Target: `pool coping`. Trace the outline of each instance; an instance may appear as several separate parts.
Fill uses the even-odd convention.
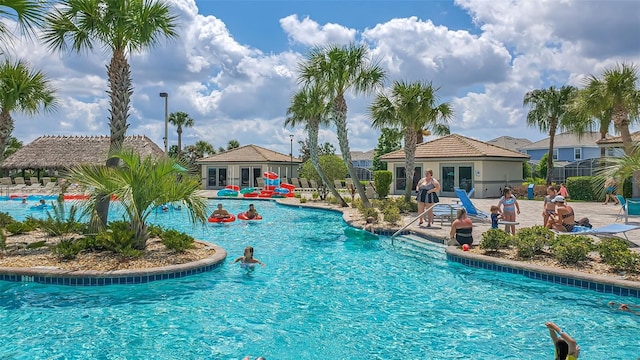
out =
[[[204,259],[181,264],[150,268],[113,270],[109,271],[85,270],[75,271],[49,267],[0,267],[0,280],[14,282],[34,282],[38,283],[77,286],[102,286],[120,284],[137,284],[169,279],[174,279],[205,272],[211,271],[220,266],[227,256],[226,250],[212,243],[196,240],[196,242],[202,244],[216,252],[209,257]]]
[[[628,280],[611,278],[611,277],[594,274],[590,274],[569,270],[538,265],[473,253],[463,251],[455,246],[447,246],[445,249],[447,260],[460,263],[467,266],[501,272],[505,272],[522,275],[532,279],[538,280],[605,293],[640,298],[640,283]]]

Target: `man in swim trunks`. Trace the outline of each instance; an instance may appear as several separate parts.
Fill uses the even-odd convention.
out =
[[[253,219],[257,217],[258,215],[258,213],[253,204],[249,204],[249,209],[246,213],[248,219]]]
[[[223,219],[231,217],[230,216],[230,215],[226,209],[224,209],[222,204],[220,202],[217,206],[217,207],[216,211],[215,209],[211,216],[213,218]]]

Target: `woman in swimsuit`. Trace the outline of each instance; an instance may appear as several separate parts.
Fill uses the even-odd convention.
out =
[[[441,188],[440,184],[437,180],[433,178],[433,172],[431,169],[427,169],[425,173],[425,177],[420,179],[416,187],[416,191],[418,191],[417,199],[418,205],[418,213],[422,214],[427,206],[427,204],[439,203],[439,199],[437,194]],[[427,227],[431,227],[434,216],[432,208],[427,213],[427,220],[428,222]],[[422,225],[424,217],[421,215],[419,225]]]
[[[472,223],[471,218],[467,217],[466,209],[462,208],[457,210],[457,219],[452,222],[450,234],[451,239],[455,238],[459,245],[461,246],[465,244],[471,246],[473,242],[472,231],[473,224]]]
[[[574,339],[566,333],[561,330],[557,325],[552,322],[547,322],[545,324],[549,330],[550,336],[552,338],[555,348],[555,360],[576,360],[579,356],[580,352],[580,348]]]
[[[267,265],[263,263],[257,259],[253,257],[254,250],[252,246],[247,246],[244,250],[244,256],[239,257],[233,261],[235,262],[233,263],[241,262],[241,267],[247,268],[251,268],[255,266],[255,264],[259,264],[263,267]]]
[[[519,205],[516,198],[512,193],[511,188],[505,187],[502,198],[499,200],[498,207],[502,206],[502,212],[503,220],[507,222],[516,222],[516,212],[519,216],[520,212]],[[515,225],[505,225],[505,232],[515,235]]]
[[[543,217],[543,224],[546,225],[550,216],[552,216],[555,214],[556,204],[551,201],[557,196],[556,188],[552,186],[547,186],[547,194],[544,198],[543,211],[542,215]]]
[[[556,213],[554,216],[550,216],[547,225],[548,228],[556,230],[560,232],[571,232],[575,225],[575,216],[574,211],[571,206],[566,205],[564,197],[558,195],[551,201],[556,204]]]

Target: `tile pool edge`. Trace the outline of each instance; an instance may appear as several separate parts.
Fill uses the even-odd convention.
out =
[[[640,298],[640,282],[618,279],[592,274],[588,274],[575,271],[547,267],[510,260],[497,258],[463,251],[454,246],[448,246],[445,250],[447,260],[457,262],[467,266],[501,272],[505,272],[522,275],[532,279],[538,280],[605,293]]]
[[[223,248],[208,242],[196,241],[215,250],[214,254],[206,259],[180,264],[154,268],[105,271],[86,270],[80,271],[67,270],[50,267],[31,267],[27,268],[13,267],[0,267],[0,281],[21,282],[33,282],[37,283],[76,286],[100,286],[120,284],[137,284],[169,279],[174,279],[214,270],[225,260],[227,253]]]

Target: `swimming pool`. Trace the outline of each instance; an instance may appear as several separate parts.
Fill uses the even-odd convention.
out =
[[[611,310],[605,305],[609,301],[637,303],[637,299],[622,297],[531,280],[520,276],[476,269],[446,261],[443,248],[436,245],[417,247],[401,241],[392,246],[387,237],[372,242],[344,236],[345,225],[338,213],[280,206],[270,202],[255,201],[256,208],[266,219],[251,225],[237,221],[231,224],[191,228],[179,212],[160,213],[151,217],[152,222],[181,229],[203,240],[214,242],[227,250],[230,257],[215,271],[186,278],[135,285],[117,285],[102,287],[73,287],[26,283],[0,282],[0,324],[4,330],[0,336],[0,358],[25,359],[75,358],[90,359],[240,359],[246,355],[262,355],[269,359],[503,359],[508,358],[531,359],[552,358],[553,350],[544,321],[554,321],[578,341],[582,349],[581,359],[636,359],[639,355],[640,317]],[[248,244],[255,247],[255,256],[268,265],[248,273],[232,262]],[[0,209],[21,216],[30,212],[17,202],[3,202]],[[225,200],[225,207],[233,214],[248,208],[248,202]]]

